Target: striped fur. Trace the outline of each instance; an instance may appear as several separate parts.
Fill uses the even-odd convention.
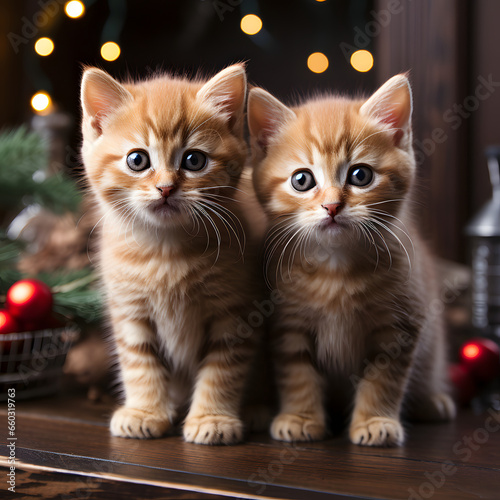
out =
[[[321,439],[326,433],[324,401],[325,387],[330,393],[352,387],[353,408],[348,435],[353,443],[380,446],[401,444],[405,438],[400,418],[404,402],[415,417],[427,419],[449,419],[456,413],[447,391],[444,334],[440,317],[434,313],[438,299],[432,273],[432,262],[415,229],[409,210],[416,167],[412,147],[411,124],[411,92],[406,76],[399,75],[390,80],[367,101],[331,96],[320,97],[290,109],[261,89],[252,89],[249,96],[248,116],[254,151],[254,186],[269,221],[266,269],[269,283],[282,292],[284,299],[273,325],[275,361],[282,408],[271,426],[271,435],[276,439],[288,441]],[[363,188],[347,183],[348,174],[354,165],[367,165],[373,170],[373,180]],[[313,174],[317,185],[301,193],[293,188],[291,178],[296,172],[305,169]],[[334,223],[323,206],[339,203]],[[328,379],[341,377],[341,387],[328,387]]]
[[[86,70],[82,83],[83,133],[83,156],[88,182],[97,199],[101,214],[100,265],[120,368],[125,398],[124,405],[115,412],[111,421],[111,433],[116,436],[141,438],[158,437],[168,432],[179,419],[185,417],[183,430],[186,441],[205,444],[231,444],[242,440],[243,428],[240,416],[241,399],[253,353],[257,334],[238,338],[238,318],[250,308],[256,290],[251,251],[245,249],[245,229],[237,198],[239,179],[246,157],[243,129],[246,78],[243,66],[235,65],[224,70],[207,82],[162,76],[136,83],[119,83],[102,71],[92,68]],[[209,160],[201,171],[190,171],[180,166],[185,151],[202,151]],[[148,153],[151,167],[137,173],[128,167],[127,158],[132,151]],[[159,187],[174,186],[166,202]]]

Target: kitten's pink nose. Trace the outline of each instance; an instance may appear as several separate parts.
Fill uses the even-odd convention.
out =
[[[321,206],[326,209],[328,213],[329,216],[333,218],[337,215],[341,208],[341,203],[335,203],[331,204],[326,204]]]
[[[175,185],[169,185],[167,186],[157,186],[157,188],[160,192],[162,196],[162,197],[167,198],[175,189]]]

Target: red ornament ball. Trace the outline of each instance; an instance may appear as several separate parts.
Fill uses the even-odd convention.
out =
[[[20,331],[19,325],[16,319],[9,311],[5,310],[0,310],[0,352],[6,352],[10,350],[11,345],[11,341],[6,341],[2,339],[1,335],[5,334],[16,333]]]
[[[45,318],[50,314],[53,302],[53,298],[50,288],[44,283],[38,280],[32,279],[25,279],[17,282],[11,286],[7,293],[6,304],[9,312],[18,319],[31,322]]]
[[[476,384],[471,374],[467,368],[460,364],[453,364],[449,366],[449,374],[451,382],[453,386],[455,398],[460,405],[464,405],[470,402],[477,393],[477,389]]]
[[[23,332],[33,332],[43,330],[45,327],[45,318],[44,320],[28,321],[23,321],[25,320],[20,321],[20,325],[22,333]]]
[[[496,343],[491,340],[484,338],[476,338],[472,339],[462,346],[460,353],[462,363],[470,372],[476,380],[486,382],[490,381],[500,374],[500,349]]]
[[[43,330],[48,329],[53,329],[62,327],[63,323],[53,316],[50,315],[36,321],[22,320],[19,321],[22,332],[31,332]]]
[[[19,326],[18,322],[14,316],[7,310],[0,310],[0,334],[4,334],[15,333],[19,332]]]

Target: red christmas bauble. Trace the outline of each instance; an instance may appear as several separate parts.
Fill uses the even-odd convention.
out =
[[[467,367],[460,364],[453,364],[449,366],[449,374],[450,380],[453,386],[453,390],[456,401],[461,405],[464,405],[470,402],[477,392],[477,387],[473,377]]]
[[[476,338],[472,339],[462,346],[460,353],[462,364],[467,367],[476,380],[486,382],[490,381],[500,374],[500,350],[497,344],[491,340],[484,338]]]
[[[25,320],[20,321],[20,327],[22,332],[33,332],[37,331],[42,330],[46,327],[44,325],[45,321],[45,318],[42,322],[42,320],[30,321],[23,321]]]
[[[58,319],[57,319],[52,314],[41,319],[35,321],[23,320],[19,320],[20,327],[22,332],[30,332],[43,330],[48,329],[53,329],[62,327],[63,323]]]
[[[20,331],[19,325],[16,319],[9,311],[5,310],[0,310],[0,346],[1,352],[5,352],[9,350],[11,346],[11,342],[3,340],[1,336],[2,334],[16,333]]]
[[[7,310],[0,310],[0,334],[16,333],[19,332],[19,325],[15,317]]]
[[[6,304],[9,312],[19,320],[32,323],[34,321],[40,320],[45,318],[50,314],[53,302],[52,294],[49,287],[44,283],[38,280],[32,279],[25,279],[17,282],[11,286],[7,293]]]

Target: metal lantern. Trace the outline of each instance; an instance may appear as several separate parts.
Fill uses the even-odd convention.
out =
[[[500,152],[500,146],[491,146],[484,151],[487,157],[490,179],[493,189],[493,197],[466,226],[466,234],[471,238],[472,266],[472,323],[474,328],[484,336],[494,338],[498,342],[500,338],[500,170],[499,166]]]

